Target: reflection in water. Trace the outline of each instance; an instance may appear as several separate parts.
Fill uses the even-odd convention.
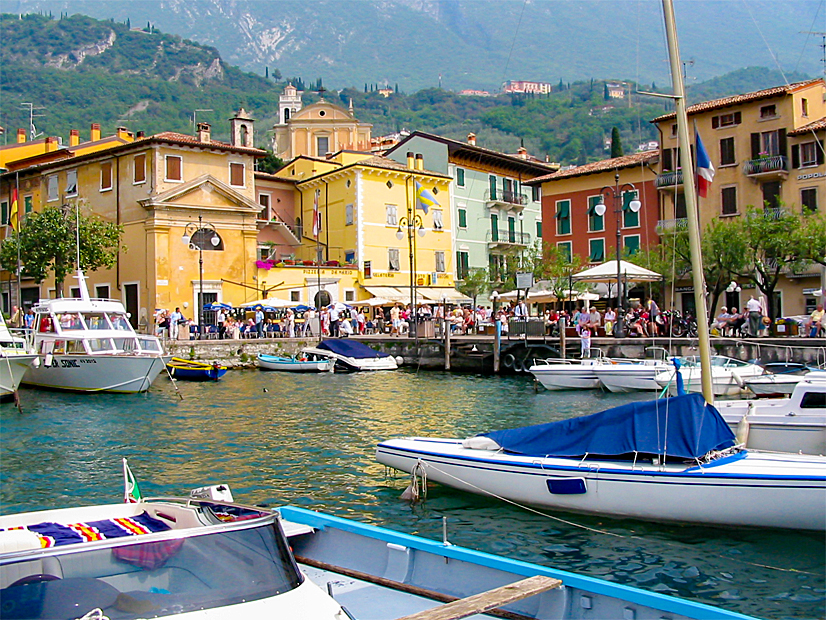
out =
[[[161,377],[148,394],[79,396],[23,390],[23,415],[11,405],[0,406],[0,502],[4,513],[47,508],[63,504],[117,502],[122,496],[120,457],[127,456],[145,495],[176,495],[203,484],[230,483],[237,500],[245,503],[294,504],[441,540],[443,515],[448,517],[450,542],[696,600],[767,618],[816,618],[824,616],[824,538],[822,534],[662,525],[560,513],[556,516],[586,527],[610,532],[613,536],[580,528],[487,498],[432,485],[426,502],[412,506],[398,499],[409,479],[386,470],[373,459],[377,441],[402,435],[458,436],[582,415],[648,396],[604,394],[597,392],[535,392],[529,379],[510,377],[484,377],[433,372],[393,372],[314,376],[251,371],[228,373],[220,383],[178,383],[185,400],[178,399],[170,383]]]

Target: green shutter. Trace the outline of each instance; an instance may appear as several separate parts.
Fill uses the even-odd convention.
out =
[[[460,228],[467,228],[467,213],[465,209],[458,209],[458,224]]]
[[[640,237],[637,235],[631,235],[623,238],[623,242],[628,254],[631,255],[635,254],[639,251],[640,247]]]
[[[463,187],[465,184],[465,173],[464,169],[460,168],[456,168],[456,175],[457,185]]]
[[[537,238],[542,238],[542,222],[540,221],[536,221],[536,234]]]

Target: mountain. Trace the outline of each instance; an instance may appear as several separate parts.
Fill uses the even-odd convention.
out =
[[[281,74],[312,79],[322,77],[326,86],[338,88],[364,84],[397,84],[406,92],[437,85],[453,90],[473,88],[497,91],[506,79],[573,82],[593,78],[622,78],[664,86],[670,83],[661,5],[657,0],[308,0],[4,0],[3,11],[16,13],[81,14],[143,26],[147,22],[161,30],[217,48],[226,62],[260,74],[278,69]],[[747,66],[764,66],[812,75],[821,73],[819,38],[808,32],[824,22],[822,0],[675,0],[682,55],[689,85]]]

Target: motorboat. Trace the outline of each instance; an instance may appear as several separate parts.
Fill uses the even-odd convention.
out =
[[[220,486],[197,490],[195,497],[149,499],[128,503],[47,510],[0,517],[0,617],[50,620],[164,618],[233,619],[306,618],[310,620],[345,620],[346,616],[333,598],[304,576],[296,565],[277,512],[234,504],[225,486]]]
[[[738,400],[720,400],[715,402],[715,406],[728,424],[736,432],[738,441],[753,449],[817,455],[826,455],[826,373],[814,371],[801,377],[795,385],[791,396],[786,398]]]
[[[293,506],[279,508],[290,545],[303,572],[319,585],[326,584],[329,592],[352,618],[416,618],[420,620],[458,618],[496,608],[490,615],[472,616],[481,618],[496,617],[544,620],[564,620],[578,618],[652,618],[720,620],[746,620],[747,616],[696,602],[501,556],[481,552],[451,544],[446,523],[443,541],[431,540]],[[523,589],[539,593],[515,602],[497,604],[509,591],[513,594]]]
[[[617,517],[724,526],[760,526],[822,531],[826,526],[826,457],[756,452],[737,447],[734,434],[717,410],[696,393],[677,397],[632,403],[591,415],[545,424],[492,432],[465,440],[415,437],[385,440],[378,445],[376,455],[378,462],[409,473],[425,474],[429,481],[523,505]]]
[[[169,358],[164,356],[160,341],[156,336],[138,334],[134,331],[122,302],[111,299],[93,299],[89,297],[84,275],[78,270],[80,297],[41,300],[34,307],[33,341],[35,350],[44,360],[42,364],[30,367],[24,375],[23,383],[37,387],[85,392],[112,392],[133,393],[146,391],[163,370]]]
[[[325,372],[333,372],[335,365],[335,359],[327,355],[323,355],[305,350],[293,357],[288,357],[262,354],[258,354],[257,359],[258,367],[263,370],[268,370],[290,372],[318,373]]]
[[[711,355],[710,360],[710,366],[712,389],[714,396],[736,396],[747,393],[745,380],[765,374],[765,369],[757,364],[719,355]],[[686,392],[702,392],[702,373],[700,356],[687,356],[680,358],[680,370]],[[676,369],[674,367],[657,375],[654,379],[658,386],[663,389],[668,388],[670,394],[676,394],[677,389],[676,374]]]
[[[394,370],[398,368],[397,360],[393,356],[376,350],[359,341],[348,339],[327,339],[318,344],[317,347],[308,347],[301,350],[302,355],[317,355],[333,358],[336,371],[346,372],[376,370]]]
[[[222,377],[228,371],[228,367],[215,362],[213,363],[203,362],[196,360],[189,360],[182,358],[174,357],[165,364],[171,378],[198,381],[204,381],[209,380],[216,381]]]
[[[758,376],[745,379],[744,382],[749,391],[758,397],[787,397],[791,395],[798,382],[811,373],[820,373],[826,378],[826,371],[800,363],[780,362],[772,362],[763,364],[766,373]]]
[[[611,392],[655,391],[661,389],[655,380],[657,375],[668,370],[670,366],[667,360],[667,350],[661,347],[648,347],[645,352],[651,355],[645,358],[627,360],[633,363],[614,363],[595,366],[593,370],[603,388]]]
[[[20,336],[13,335],[6,324],[2,314],[0,314],[0,399],[7,399],[14,396],[26,372],[32,363],[36,363],[38,357],[30,345],[28,340]]]
[[[605,357],[600,349],[591,349],[593,355],[576,361],[558,358],[538,359],[527,369],[537,381],[549,390],[590,389],[596,389],[600,387],[600,381],[595,370],[607,365],[617,365],[620,361]]]

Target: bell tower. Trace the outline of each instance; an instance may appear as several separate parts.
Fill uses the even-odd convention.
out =
[[[236,146],[253,148],[254,144],[253,125],[253,120],[242,107],[234,117],[230,119],[231,127],[231,145]]]
[[[298,91],[292,84],[287,84],[279,98],[279,118],[278,125],[286,125],[289,120],[302,108],[302,100],[301,98],[302,92]]]

